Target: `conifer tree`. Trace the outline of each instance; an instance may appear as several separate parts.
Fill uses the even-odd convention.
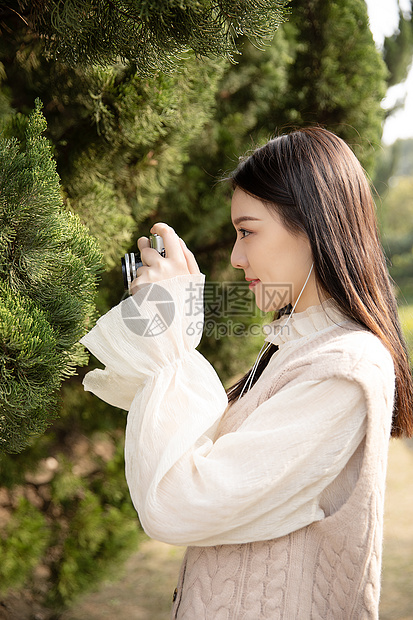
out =
[[[45,58],[43,45],[23,25],[8,29],[0,40],[1,120],[12,122],[13,131],[24,145],[25,136],[18,120],[31,108],[35,97],[40,94],[48,124],[46,134],[51,141],[62,185],[62,198],[67,208],[75,212],[100,242],[106,269],[98,293],[99,313],[118,302],[123,292],[119,269],[119,258],[132,244],[131,239],[136,227],[146,233],[144,218],[155,212],[159,198],[183,168],[190,142],[195,139],[212,113],[216,88],[223,71],[224,61],[188,59],[181,71],[165,75],[160,73],[149,79],[139,77],[133,64],[107,67],[73,67]],[[60,391],[62,407],[48,432],[38,437],[22,454],[0,454],[1,493],[9,495],[10,529],[0,533],[0,555],[11,559],[18,553],[19,541],[7,533],[19,531],[28,540],[38,535],[36,528],[30,528],[22,521],[17,489],[30,488],[38,523],[44,522],[42,545],[29,545],[25,572],[18,562],[0,564],[0,587],[17,585],[30,578],[30,568],[40,562],[51,573],[43,589],[54,606],[66,604],[113,566],[119,557],[135,548],[139,525],[126,488],[122,450],[124,426],[123,413],[89,397],[81,385],[82,368],[79,375],[67,378]],[[45,468],[45,455],[53,459],[58,468],[50,472],[48,484],[37,484],[37,473]],[[87,467],[79,463],[78,449],[82,441],[88,445]],[[100,455],[102,441],[110,447],[104,460]],[[83,544],[79,546],[77,526],[81,528]],[[46,486],[48,500],[41,497]]]
[[[14,23],[0,41],[0,62],[3,66],[0,76],[3,95],[3,119],[12,118],[16,112],[25,113],[32,108],[34,99],[39,96],[44,103],[44,113],[48,123],[47,135],[52,143],[67,206],[79,216],[100,243],[106,268],[118,265],[119,257],[130,247],[132,235],[144,217],[154,210],[160,195],[182,169],[189,145],[211,115],[218,81],[223,72],[224,62],[215,60],[200,61],[189,57],[181,71],[167,75],[160,73],[149,79],[137,75],[135,65],[116,64],[108,67],[71,67],[45,58],[42,44],[22,27],[18,28]]]
[[[376,156],[375,150],[380,146],[384,113],[381,108],[381,101],[385,95],[387,72],[382,58],[375,46],[369,26],[366,6],[364,0],[292,0],[291,19],[285,29],[295,41],[289,73],[289,91],[286,100],[286,122],[290,125],[321,124],[338,134],[350,144],[366,169],[373,171]]]
[[[41,112],[41,103],[37,101],[36,108],[27,122],[24,145],[14,138],[0,140],[0,326],[0,372],[1,376],[0,407],[0,451],[17,452],[27,445],[30,439],[44,430],[57,413],[57,391],[63,379],[73,375],[76,365],[82,365],[88,360],[77,343],[95,314],[93,301],[100,258],[96,242],[81,224],[77,216],[63,209],[58,176],[49,143],[41,134],[47,126]]]
[[[243,34],[258,46],[272,38],[276,29],[285,16],[287,0],[202,0],[162,0],[86,0],[81,3],[71,0],[32,2],[25,0],[11,1],[2,9],[6,15],[8,10],[13,10],[27,22],[33,31],[39,33],[46,42],[48,51],[55,57],[71,64],[112,64],[118,61],[136,63],[139,72],[159,70],[168,71],[177,67],[178,62],[186,52],[193,51],[197,57],[224,57],[230,60],[240,53],[236,38]]]

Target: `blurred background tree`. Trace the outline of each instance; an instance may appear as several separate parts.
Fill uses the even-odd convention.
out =
[[[396,32],[392,35],[385,38],[383,48],[383,56],[389,71],[388,84],[390,86],[397,84],[403,81],[407,76],[408,71],[411,65],[413,52],[413,22],[411,16],[406,16],[399,8],[399,23]]]
[[[396,291],[399,299],[399,311],[405,326],[408,344],[411,356],[413,355],[413,139],[397,139],[393,144],[384,147],[378,159],[378,164],[374,180],[378,195],[378,205],[381,223],[382,237],[383,244],[389,261],[390,272],[397,285]]]
[[[3,123],[12,123],[16,136],[22,140],[19,118],[30,114],[36,97],[41,97],[66,208],[76,213],[99,242],[106,267],[98,292],[98,312],[103,313],[123,295],[119,266],[120,255],[134,247],[138,236],[146,234],[152,221],[165,220],[175,227],[196,255],[210,282],[224,282],[221,292],[237,277],[228,265],[233,233],[229,220],[229,187],[218,180],[237,164],[240,155],[285,129],[318,123],[341,135],[354,149],[369,173],[373,174],[384,114],[380,104],[390,79],[396,80],[373,43],[364,0],[292,0],[288,21],[279,28],[273,41],[260,50],[247,39],[256,37],[266,9],[271,6],[279,22],[282,15],[280,3],[248,2],[244,6],[257,7],[254,37],[248,28],[235,44],[242,52],[237,65],[211,56],[214,49],[195,47],[203,29],[188,8],[191,26],[182,42],[165,39],[167,46],[161,50],[162,36],[145,59],[124,34],[128,24],[123,22],[119,32],[129,46],[116,51],[116,31],[107,25],[108,11],[91,20],[97,6],[146,6],[147,27],[159,28],[158,7],[173,3],[57,2],[8,3],[0,7],[0,80],[0,115]],[[113,563],[137,548],[140,532],[124,480],[123,461],[124,414],[84,392],[80,380],[89,367],[65,382],[61,390],[61,414],[50,430],[20,455],[4,455],[0,462],[2,487],[0,491],[1,554],[7,561],[0,564],[0,579],[5,605],[12,589],[52,610],[64,606],[113,567]],[[226,382],[247,368],[257,352],[253,339],[219,338],[214,328],[202,341],[201,348]],[[225,58],[237,51],[228,47],[242,21],[236,15],[230,28],[226,20],[219,44]],[[103,54],[101,38],[95,47],[90,44],[107,31],[114,37]],[[212,4],[231,15],[230,6],[245,4],[226,1]],[[231,315],[214,317],[228,332]],[[185,50],[177,72],[172,70],[177,52]],[[73,10],[81,5],[85,18],[80,20]],[[276,24],[272,21],[262,34],[272,34]],[[202,3],[182,2],[195,11]],[[404,42],[396,37],[393,48],[400,50]],[[258,318],[235,317],[250,324]]]

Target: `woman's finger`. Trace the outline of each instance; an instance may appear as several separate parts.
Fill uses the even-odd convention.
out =
[[[137,243],[139,251],[141,251],[145,248],[150,247],[150,242],[148,238],[143,236],[138,239]]]
[[[164,258],[160,256],[159,252],[155,249],[150,247],[144,247],[141,251],[141,260],[144,265],[149,267],[154,266],[158,264],[159,259],[164,260]]]
[[[146,237],[140,237],[138,240],[138,247],[140,251],[141,255],[141,259],[144,265],[150,266],[156,261],[159,256],[159,254],[156,250],[151,248],[150,240]]]
[[[199,274],[200,270],[193,254],[187,247],[183,239],[179,238],[180,243],[186,259],[188,269],[191,274]]]
[[[184,257],[182,255],[182,247],[179,241],[179,238],[173,228],[168,225],[164,223],[157,223],[152,226],[150,232],[153,234],[157,234],[162,237],[167,258],[179,262],[181,262]]]

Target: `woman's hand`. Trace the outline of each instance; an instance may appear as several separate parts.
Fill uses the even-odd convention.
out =
[[[180,239],[173,229],[165,223],[157,223],[149,230],[153,234],[160,235],[163,239],[166,257],[162,257],[155,249],[150,247],[150,242],[148,238],[142,237],[138,239],[138,247],[140,251],[143,265],[137,269],[136,276],[131,285],[131,295],[137,292],[141,286],[167,279],[180,275],[199,274],[200,271],[194,256],[188,249],[182,239]]]

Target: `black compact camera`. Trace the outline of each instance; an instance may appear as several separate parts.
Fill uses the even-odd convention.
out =
[[[141,260],[140,252],[136,252],[132,253],[127,253],[121,260],[123,281],[125,290],[130,290],[131,283],[135,278],[137,269],[143,264]],[[165,257],[166,254],[162,237],[155,234],[149,236],[150,243],[150,247],[156,249],[161,256]]]

